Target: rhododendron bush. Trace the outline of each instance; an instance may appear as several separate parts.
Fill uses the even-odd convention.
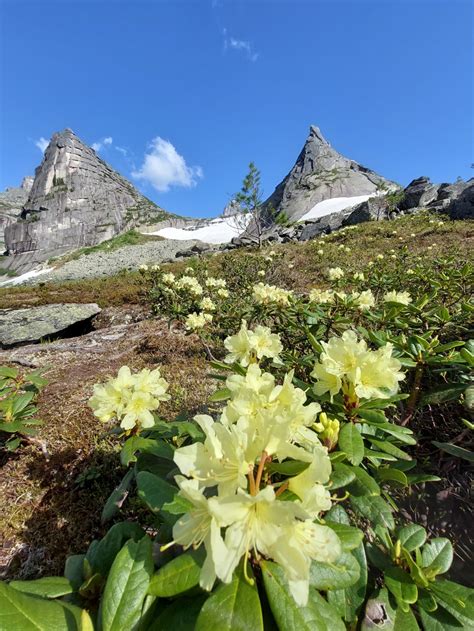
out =
[[[214,630],[309,629],[333,631],[348,629],[468,629],[474,627],[474,598],[472,590],[443,577],[453,562],[453,546],[448,538],[430,537],[423,526],[404,522],[397,504],[400,490],[433,479],[414,458],[417,437],[409,425],[415,408],[439,400],[467,399],[474,356],[472,346],[462,338],[466,314],[471,308],[459,283],[459,301],[447,307],[436,304],[435,295],[414,292],[423,285],[422,271],[413,272],[417,283],[401,290],[383,269],[350,273],[337,267],[327,270],[333,286],[312,288],[304,294],[280,287],[269,277],[275,254],[258,258],[254,271],[241,275],[239,286],[204,269],[190,267],[182,274],[142,269],[155,311],[177,322],[187,334],[199,334],[210,352],[209,367],[217,382],[210,409],[191,418],[165,419],[160,416],[160,404],[169,398],[169,385],[157,367],[134,373],[124,365],[115,377],[95,386],[89,403],[95,415],[120,442],[124,478],[103,509],[102,523],[114,523],[103,539],[93,542],[85,553],[69,557],[63,576],[1,585],[0,599],[12,628],[44,628],[40,626],[14,626],[19,621],[48,619],[51,629],[155,630],[178,629]],[[442,337],[447,330],[459,337],[446,343]],[[423,385],[428,378],[432,391],[424,392]]]

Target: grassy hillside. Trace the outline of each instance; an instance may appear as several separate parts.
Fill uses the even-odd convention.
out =
[[[392,492],[409,519],[418,519],[431,535],[450,537],[458,543],[454,577],[465,581],[472,552],[468,535],[471,468],[462,460],[433,447],[433,440],[470,448],[469,414],[461,387],[465,385],[464,361],[454,354],[472,335],[472,309],[468,302],[473,286],[474,222],[448,221],[429,214],[405,217],[389,222],[363,224],[305,243],[273,245],[260,251],[242,249],[161,266],[161,270],[126,273],[103,279],[0,289],[0,308],[16,308],[61,302],[97,302],[103,309],[96,331],[84,337],[0,352],[0,365],[13,361],[43,367],[48,383],[38,398],[38,415],[44,422],[34,443],[26,443],[13,455],[3,455],[0,491],[6,499],[0,521],[0,530],[6,543],[0,553],[6,576],[28,578],[62,573],[65,556],[86,550],[92,539],[104,536],[109,527],[99,522],[103,504],[123,475],[117,439],[100,424],[88,405],[94,384],[113,376],[125,364],[135,371],[158,365],[170,386],[171,398],[160,405],[160,417],[167,420],[199,413],[216,414],[222,407],[221,397],[209,398],[216,388],[212,373],[222,372],[222,364],[209,365],[209,359],[224,359],[223,338],[236,332],[244,315],[251,326],[268,325],[282,337],[284,368],[294,370],[298,385],[309,383],[310,372],[322,347],[319,343],[354,326],[369,343],[379,346],[391,336],[401,357],[411,334],[417,343],[426,334],[447,345],[443,355],[428,355],[425,372],[408,372],[403,385],[407,400],[395,397],[389,419],[397,426],[409,429],[421,440],[411,450],[408,460],[416,459],[429,479],[440,474],[440,483],[417,484],[408,492],[403,483]],[[209,277],[223,279],[229,294],[214,312],[212,325],[193,334],[183,326],[198,302],[179,281],[183,273],[207,287]],[[239,294],[262,279],[268,285],[292,292],[284,315],[275,305],[255,305],[247,295],[239,302]],[[157,523],[132,493],[121,518],[137,521],[153,532]],[[421,393],[450,383],[450,371],[456,371],[458,395],[444,394],[421,406]],[[384,307],[387,292],[408,290],[414,305]],[[370,287],[376,304],[366,310],[359,309],[351,297]],[[331,290],[334,308],[308,301],[308,292]],[[323,396],[320,402],[335,414],[344,407]],[[340,267],[344,275],[338,280],[329,280],[328,271]],[[122,247],[137,237],[129,234],[111,247]],[[170,439],[174,447],[188,440],[180,435]],[[404,480],[408,468],[401,466],[395,478]],[[164,273],[177,276],[168,286]],[[417,366],[416,361],[407,360],[404,369]],[[276,363],[274,369],[280,379],[283,368]],[[387,457],[400,452],[392,445]],[[357,525],[365,529],[365,521],[359,517]]]

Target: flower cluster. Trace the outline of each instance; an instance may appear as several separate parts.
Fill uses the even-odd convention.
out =
[[[368,310],[375,305],[375,298],[371,290],[367,290],[359,292],[355,292],[348,294],[342,291],[336,291],[332,289],[322,290],[324,289],[314,288],[309,292],[309,300],[318,304],[326,304],[335,302],[336,298],[343,301],[350,300],[356,307],[362,311]]]
[[[212,314],[205,312],[198,313],[196,312],[188,314],[185,320],[185,325],[186,329],[191,330],[195,330],[199,329],[204,328],[206,324],[212,322],[213,318]]]
[[[338,280],[344,277],[344,272],[340,267],[337,267],[333,268],[329,268],[328,272],[328,276],[329,280],[333,281]]]
[[[367,399],[374,398],[389,398],[398,392],[398,382],[404,379],[404,374],[400,372],[401,364],[396,358],[392,357],[393,346],[389,343],[375,351],[368,349],[365,340],[358,341],[356,333],[351,330],[343,332],[342,337],[331,337],[328,342],[321,342],[323,349],[319,361],[315,366],[311,374],[317,381],[314,387],[315,394],[321,395],[329,391],[331,398],[342,390],[343,395],[350,400],[361,398]]]
[[[261,282],[253,286],[253,299],[259,304],[267,305],[270,304],[275,304],[279,306],[288,306],[292,292],[278,287]]]
[[[232,336],[227,337],[224,342],[225,347],[229,353],[225,358],[225,363],[232,363],[237,362],[245,367],[266,357],[279,361],[279,355],[283,348],[279,334],[272,334],[270,328],[259,325],[252,331],[247,328],[247,323],[243,319],[239,332]]]
[[[403,305],[407,305],[411,303],[412,299],[408,291],[404,291],[400,292],[392,291],[384,294],[384,302],[393,302],[398,303]]]
[[[161,401],[169,400],[170,396],[167,392],[170,384],[162,377],[159,368],[153,370],[145,369],[133,375],[129,367],[124,366],[119,369],[117,377],[111,379],[104,384],[95,384],[94,393],[88,402],[95,415],[101,422],[107,422],[115,418],[119,421],[122,428],[128,431],[137,426],[144,428],[152,427],[155,423],[152,412],[158,408]]]
[[[203,288],[196,278],[193,276],[188,276],[184,275],[174,284],[177,289],[185,290],[194,296],[201,296],[203,293]]]
[[[306,394],[292,384],[293,373],[287,374],[282,385],[276,385],[273,375],[264,372],[254,363],[249,366],[245,375],[232,375],[225,381],[231,397],[218,420],[205,415],[194,417],[205,435],[205,443],[194,443],[175,450],[174,459],[182,474],[176,477],[181,496],[190,503],[190,508],[173,526],[173,541],[186,548],[204,545],[207,555],[201,571],[200,585],[210,591],[217,577],[226,584],[230,582],[235,568],[243,556],[245,572],[249,556],[272,558],[285,569],[291,593],[298,604],[304,606],[308,600],[310,567],[312,560],[335,562],[341,553],[341,544],[333,530],[314,521],[331,507],[331,498],[324,484],[328,482],[331,471],[330,460],[316,433],[311,429],[320,407],[317,403],[306,404]],[[274,471],[271,463],[293,458],[301,463],[301,473],[288,479]],[[289,491],[298,497],[295,501],[284,501],[284,493]]]

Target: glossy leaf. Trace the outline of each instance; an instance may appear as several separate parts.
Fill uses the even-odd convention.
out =
[[[196,557],[190,553],[185,553],[172,560],[160,569],[152,576],[149,587],[148,593],[161,598],[169,598],[185,592],[199,584],[199,578],[201,570],[201,566]]]
[[[17,590],[4,583],[0,583],[0,629],[7,631],[93,631],[93,625],[87,612],[75,606],[59,601],[40,598]]]
[[[287,581],[283,568],[277,564],[266,561],[261,564],[265,588],[271,609],[280,631],[345,631],[345,626],[334,608],[318,593],[314,589],[310,589],[307,606],[298,606],[289,592]],[[252,627],[248,627],[245,631],[253,631]]]
[[[409,552],[411,552],[420,547],[425,543],[427,536],[426,530],[422,526],[415,524],[409,524],[399,530],[398,534],[398,538],[400,541],[402,546]]]
[[[445,573],[451,566],[453,559],[453,548],[451,542],[445,538],[434,538],[422,548],[422,566],[425,572],[429,577],[433,577],[439,574]]]
[[[363,439],[355,424],[350,422],[344,425],[340,432],[338,444],[340,449],[345,452],[349,461],[354,465],[358,465],[362,462],[364,455],[364,444]]]
[[[126,629],[133,629],[140,619],[143,603],[146,596],[153,570],[152,547],[150,538],[146,536],[138,542],[129,541],[118,554],[110,570],[104,591],[101,606],[101,615],[102,631],[122,631]]]
[[[10,581],[9,586],[19,591],[44,598],[58,598],[65,595],[70,594],[74,591],[72,584],[67,578],[58,576],[58,577],[51,576],[29,581]]]
[[[209,631],[215,629],[221,631],[263,631],[263,618],[258,591],[255,584],[251,586],[243,574],[242,567],[235,571],[231,584],[221,584],[204,603],[197,620],[195,631]],[[251,576],[251,571],[249,567],[248,572]]]
[[[343,552],[340,558],[335,563],[326,563],[315,561],[311,562],[310,575],[310,582],[311,586],[319,590],[325,590],[340,589],[348,587],[356,583],[360,575],[360,568],[354,556],[347,552]]]

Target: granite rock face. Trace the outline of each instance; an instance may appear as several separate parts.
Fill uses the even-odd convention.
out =
[[[33,176],[26,176],[19,187],[11,187],[0,193],[0,254],[4,252],[5,247],[4,234],[7,225],[16,221],[20,215],[23,207],[27,200],[34,180]]]
[[[36,170],[34,181],[18,221],[9,224],[5,231],[5,241],[8,254],[36,253],[36,260],[43,259],[80,247],[95,245],[137,225],[166,219],[168,214],[138,192],[133,185],[115,171],[97,155],[94,150],[85,145],[70,129],[54,134],[45,152],[42,163]]]
[[[56,336],[78,333],[78,328],[86,326],[101,310],[97,304],[72,304],[54,304],[14,310],[0,310],[0,347],[7,347],[32,342],[36,342]]]
[[[376,194],[382,191],[392,192],[400,188],[397,184],[388,180],[356,162],[341,155],[326,141],[318,127],[311,125],[309,135],[303,148],[292,170],[276,188],[274,192],[265,202],[265,206],[273,208],[277,213],[283,212],[290,220],[295,221],[299,219],[321,201],[338,197],[350,197]]]
[[[414,180],[405,188],[403,197],[400,201],[398,206],[400,210],[407,210],[414,207],[423,207],[436,200],[438,195],[439,185],[433,184],[428,177],[423,176]]]

